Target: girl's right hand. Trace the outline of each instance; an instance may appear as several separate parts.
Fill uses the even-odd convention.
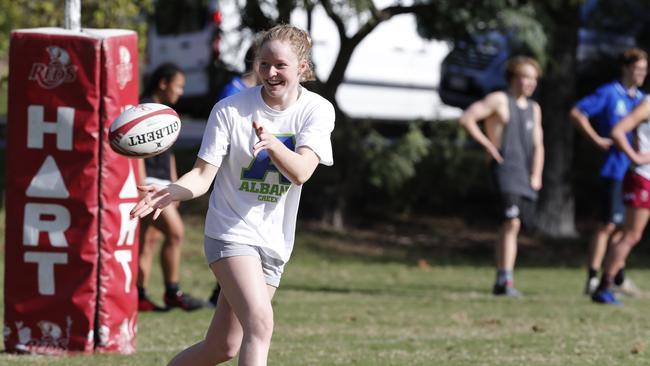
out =
[[[154,212],[153,219],[155,220],[166,206],[173,202],[170,191],[167,186],[163,186],[154,184],[139,186],[137,188],[140,192],[145,193],[143,197],[130,212],[131,218],[141,218],[146,216],[152,212]]]

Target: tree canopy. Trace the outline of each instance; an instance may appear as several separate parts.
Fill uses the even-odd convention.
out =
[[[464,40],[487,30],[497,30],[507,35],[514,53],[527,53],[537,58],[544,67],[545,75],[540,86],[539,98],[543,111],[546,152],[546,162],[540,214],[543,232],[556,236],[575,234],[574,215],[574,196],[571,186],[573,146],[573,129],[566,113],[576,99],[576,59],[577,35],[580,24],[606,31],[624,31],[634,33],[641,45],[650,44],[650,37],[645,36],[648,0],[548,0],[544,1],[516,0],[457,1],[453,0],[415,0],[411,2],[393,1],[380,8],[373,0],[233,0],[240,6],[242,27],[257,32],[278,23],[288,23],[293,9],[302,8],[308,12],[320,5],[337,28],[340,48],[332,70],[326,80],[317,80],[313,88],[332,102],[337,110],[337,128],[335,132],[335,152],[346,158],[338,160],[331,196],[338,202],[334,203],[342,212],[348,196],[361,184],[388,185],[392,191],[415,173],[413,165],[422,160],[427,144],[412,128],[400,141],[411,149],[386,144],[369,126],[351,123],[337,105],[335,96],[356,48],[378,25],[399,14],[413,14],[418,19],[418,31],[423,37],[447,40],[453,43]],[[153,0],[117,0],[113,1],[83,0],[82,5],[82,27],[128,28],[138,31],[143,50],[147,23],[142,19],[152,11]],[[63,1],[0,0],[0,28],[6,36],[12,29],[45,26],[61,26],[63,22]],[[0,37],[0,61],[6,60],[9,37]],[[359,171],[375,172],[367,182],[358,182]],[[372,142],[371,149],[365,149],[360,140]],[[389,164],[377,164],[378,157]],[[0,75],[6,74],[2,69],[0,62]]]
[[[0,64],[6,64],[10,39],[9,35],[12,30],[24,28],[47,27],[64,27],[64,0],[44,0],[40,1],[26,0],[0,0],[0,33],[4,36],[0,37]],[[146,38],[146,22],[142,21],[143,17],[150,13],[153,5],[153,0],[142,0],[138,1],[126,0],[114,0],[110,1],[94,0],[82,0],[81,26],[85,28],[120,28],[136,30],[139,34],[140,48],[143,49]],[[0,75],[5,77],[7,71],[0,68]]]

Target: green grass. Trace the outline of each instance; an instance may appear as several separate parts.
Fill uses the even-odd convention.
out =
[[[538,265],[529,257],[517,271],[517,283],[526,296],[518,300],[492,297],[489,293],[494,274],[489,257],[452,265],[437,264],[435,251],[411,256],[397,245],[387,251],[379,247],[364,247],[358,233],[340,234],[311,230],[304,227],[299,232],[295,254],[288,266],[281,287],[274,300],[276,326],[269,361],[270,365],[518,365],[647,365],[650,341],[649,298],[626,299],[623,307],[596,306],[581,295],[584,273],[578,266],[554,267]],[[131,356],[103,355],[59,357],[23,356],[0,354],[0,365],[164,365],[174,354],[202,337],[212,314],[209,309],[192,313],[176,311],[161,314],[141,313],[138,324],[137,353]],[[188,219],[188,241],[182,268],[183,286],[194,294],[208,295],[213,283],[212,277],[203,261],[201,245],[201,218]],[[650,284],[650,271],[634,268],[627,272],[638,284]],[[159,269],[155,269],[151,290],[158,299],[161,295]],[[423,254],[428,264],[418,265],[415,258]]]

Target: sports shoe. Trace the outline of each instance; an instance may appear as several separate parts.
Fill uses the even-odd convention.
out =
[[[212,308],[216,308],[219,294],[220,292],[220,286],[218,283],[213,290],[212,294],[211,294],[206,303],[206,306]]]
[[[165,308],[159,306],[153,302],[146,296],[138,298],[138,311],[141,312],[160,312],[165,311]]]
[[[516,289],[512,286],[498,285],[495,284],[493,288],[493,295],[498,296],[503,296],[517,298],[522,297],[522,296],[521,292]]]
[[[600,283],[600,281],[598,277],[591,277],[590,279],[589,277],[585,285],[584,294],[587,295],[591,295],[595,292],[598,287]]]
[[[199,309],[205,306],[204,302],[202,300],[195,298],[188,294],[180,290],[179,290],[173,295],[165,294],[164,299],[165,304],[168,310],[175,307],[180,308],[186,311],[191,311]]]
[[[602,304],[611,305],[623,305],[610,290],[606,289],[602,289],[597,291],[593,293],[591,297],[593,302]]]
[[[621,285],[613,285],[612,288],[614,292],[628,296],[633,297],[639,297],[642,295],[642,291],[630,278],[625,278]]]

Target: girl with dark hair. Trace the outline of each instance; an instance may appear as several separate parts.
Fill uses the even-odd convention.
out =
[[[179,272],[181,256],[181,249],[184,237],[184,226],[176,205],[170,205],[160,214],[160,219],[154,221],[149,217],[141,218],[140,239],[139,270],[137,283],[139,299],[138,307],[140,311],[160,311],[176,307],[189,311],[203,307],[203,302],[182,291],[179,285]],[[160,65],[153,73],[141,97],[141,103],[158,103],[173,106],[182,95],[185,83],[185,75],[179,67],[170,63]],[[177,180],[177,173],[174,153],[170,149],[158,155],[143,159],[143,164],[140,164],[140,175],[146,184],[169,184]],[[146,292],[153,261],[154,250],[158,240],[158,231],[164,235],[160,256],[162,270],[165,289],[164,298],[165,308],[156,305],[149,297]]]

